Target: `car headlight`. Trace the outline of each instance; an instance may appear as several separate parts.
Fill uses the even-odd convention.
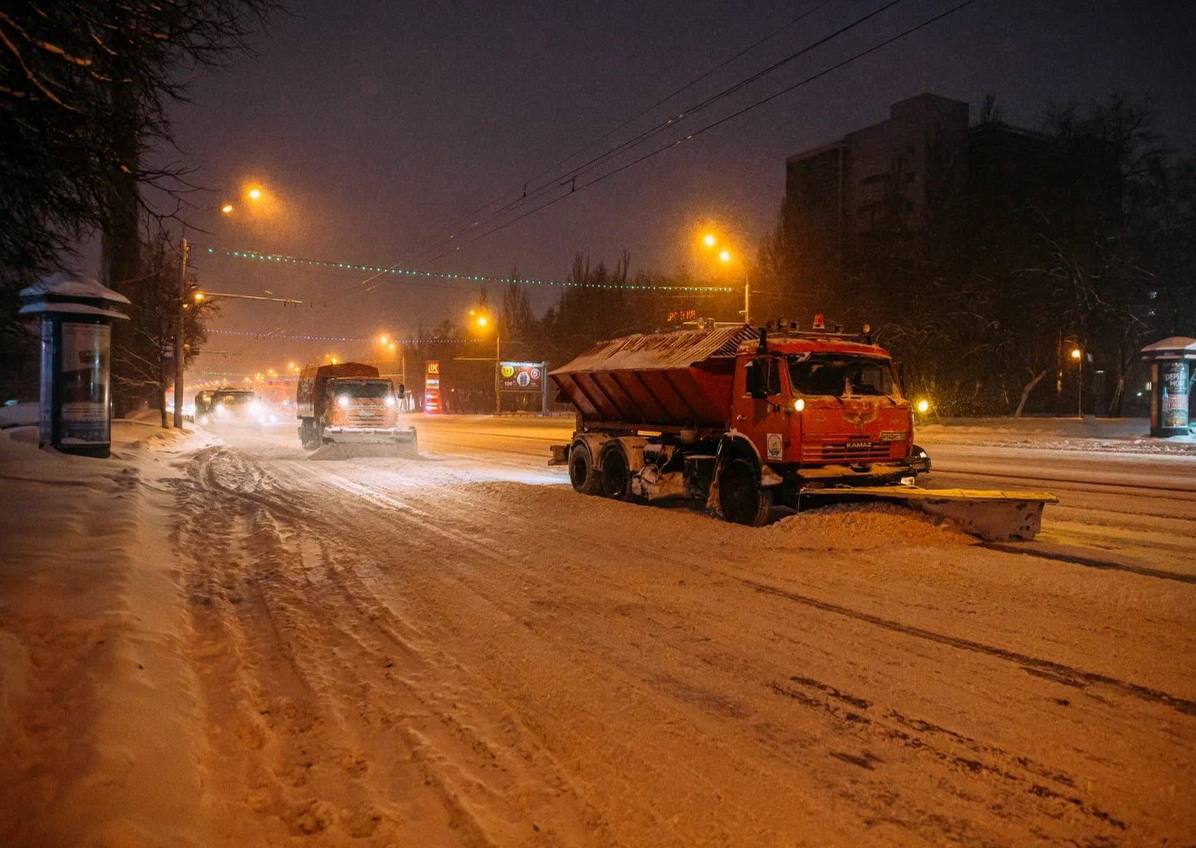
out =
[[[384,403],[386,407],[395,407],[395,399],[393,395],[389,395],[384,399]]]
[[[248,411],[251,415],[256,417],[262,413],[262,406],[259,401],[253,400],[248,405]]]

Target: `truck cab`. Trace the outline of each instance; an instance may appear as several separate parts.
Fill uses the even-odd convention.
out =
[[[912,476],[908,463],[913,429],[913,417],[909,401],[903,395],[896,366],[886,351],[864,339],[779,334],[742,344],[737,354],[730,419],[731,429],[751,443],[761,461],[793,478],[791,483],[844,482],[865,477],[884,483]]]
[[[297,386],[296,409],[300,423],[298,436],[306,449],[315,449],[328,442],[345,443],[370,443],[415,442],[414,428],[400,425],[400,403],[405,390],[402,385],[396,388],[390,379],[381,376],[375,367],[358,363],[339,363],[311,368],[304,371]]]

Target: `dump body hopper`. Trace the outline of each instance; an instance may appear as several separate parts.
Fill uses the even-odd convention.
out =
[[[674,428],[725,429],[730,405],[737,348],[741,342],[757,337],[755,329],[739,325],[653,334],[637,334],[599,344],[549,374],[565,399],[573,404],[587,425],[606,423],[637,426],[646,429]]]

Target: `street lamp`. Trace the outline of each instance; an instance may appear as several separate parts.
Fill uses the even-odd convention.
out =
[[[494,329],[495,347],[494,387],[495,399],[495,415],[501,414],[500,376],[501,360],[501,340],[497,322],[487,313],[479,309],[471,309],[469,313],[475,328],[484,333],[488,331],[492,325]]]
[[[175,361],[174,390],[175,397],[173,422],[175,429],[181,429],[183,425],[183,407],[185,356],[184,332],[187,303],[187,271],[191,247],[185,235],[185,226],[180,233],[181,240],[180,247],[179,306],[175,320],[175,333],[174,356]],[[247,197],[255,203],[263,199],[263,189],[257,185],[251,185],[246,192]],[[219,210],[225,216],[231,215],[236,207],[230,202],[226,201],[220,205]],[[195,292],[193,296],[194,303],[201,304],[206,296],[201,292]]]
[[[743,261],[744,283],[744,307],[741,312],[745,324],[750,324],[750,304],[751,294],[749,274],[750,270],[747,263]],[[714,250],[720,243],[719,235],[712,231],[707,231],[701,238],[701,243],[706,250]],[[723,246],[716,254],[717,261],[724,266],[730,265],[735,259],[735,254],[729,249]]]

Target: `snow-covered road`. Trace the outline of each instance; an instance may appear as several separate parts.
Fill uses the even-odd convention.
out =
[[[192,824],[171,836],[197,844],[458,845],[1182,845],[1196,833],[1196,459],[1039,449],[1025,445],[971,446],[928,437],[936,484],[1047,488],[1061,496],[1034,544],[986,545],[893,507],[804,512],[758,530],[725,524],[688,509],[639,506],[577,495],[561,470],[546,467],[547,445],[569,436],[570,419],[418,418],[421,459],[309,460],[291,432],[243,433],[184,455],[161,495],[187,629],[179,663],[195,694],[184,732],[200,792],[181,801]]]

